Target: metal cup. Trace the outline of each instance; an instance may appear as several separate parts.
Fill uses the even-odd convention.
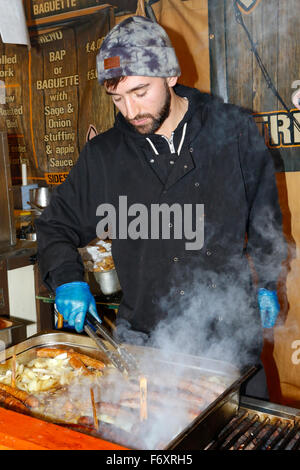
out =
[[[46,208],[50,201],[51,195],[50,191],[48,187],[38,187],[40,188],[35,188],[30,190],[30,202],[39,207],[40,208]]]
[[[98,271],[93,273],[96,281],[97,281],[101,290],[104,295],[109,295],[120,291],[121,287],[119,281],[116,270],[112,269],[113,270],[103,271]]]
[[[51,195],[48,187],[41,187],[37,189],[35,201],[36,205],[43,208],[47,207],[50,201]]]

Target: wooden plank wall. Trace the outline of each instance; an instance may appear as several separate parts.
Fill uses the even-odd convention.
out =
[[[168,34],[175,49],[176,53],[181,69],[181,75],[178,81],[181,84],[197,88],[204,92],[210,92],[209,53],[208,22],[208,0],[161,0],[151,6],[160,25],[164,27]]]
[[[285,109],[269,88],[256,61],[244,30],[236,21],[232,0],[210,0],[209,6],[210,43],[211,57],[211,92],[223,98],[225,102],[235,103],[251,110],[255,116],[260,130],[267,142],[277,170],[277,183],[283,218],[284,232],[289,244],[289,256],[284,265],[278,290],[282,307],[281,313],[275,329],[265,332],[265,346],[263,358],[267,371],[272,401],[299,406],[300,402],[300,289],[300,257],[299,253],[300,239],[300,199],[299,195],[300,179],[300,135],[288,119]],[[291,100],[293,82],[300,79],[300,32],[299,21],[300,5],[298,0],[254,0],[250,12],[245,11],[251,2],[239,0],[240,5],[244,4],[245,10],[241,9],[243,19],[253,39],[265,67],[279,93],[289,109],[300,122],[300,112],[294,109]],[[278,137],[280,145],[273,144]],[[269,118],[272,114],[272,127]]]

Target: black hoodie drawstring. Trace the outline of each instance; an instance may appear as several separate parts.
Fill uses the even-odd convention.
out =
[[[182,135],[181,138],[177,151],[177,155],[179,156],[183,145],[186,133],[187,123],[188,122],[186,122],[183,127]],[[155,154],[155,155],[159,155],[159,154],[155,146],[149,137],[147,137],[146,140],[148,141],[152,148]],[[167,140],[169,145],[170,147],[169,141],[165,136],[161,136]],[[174,148],[174,151],[172,152],[171,150],[171,153],[176,153]]]

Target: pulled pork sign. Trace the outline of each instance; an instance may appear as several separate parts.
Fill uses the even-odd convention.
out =
[[[29,181],[44,180],[49,184],[59,184],[63,182],[77,159],[80,151],[89,137],[105,130],[111,126],[114,120],[114,111],[111,102],[97,82],[96,63],[96,55],[104,37],[111,27],[111,8],[105,8],[90,15],[79,16],[75,14],[66,21],[31,32],[31,48],[28,52],[26,46],[0,45],[0,126],[7,130],[13,181],[14,185],[20,183],[20,162],[27,162]],[[92,126],[93,134],[89,132]]]

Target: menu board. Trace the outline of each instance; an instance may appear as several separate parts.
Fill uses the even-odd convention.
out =
[[[111,27],[111,8],[105,8],[91,15],[77,16],[61,24],[52,25],[32,32],[31,37],[31,47],[0,44],[0,127],[7,130],[13,184],[20,184],[20,161],[27,163],[28,182],[38,182],[35,180],[45,180],[47,184],[59,184],[64,181],[78,157],[80,151],[88,139],[112,126],[114,121],[114,110],[110,99],[97,81],[96,56],[103,39]]]

